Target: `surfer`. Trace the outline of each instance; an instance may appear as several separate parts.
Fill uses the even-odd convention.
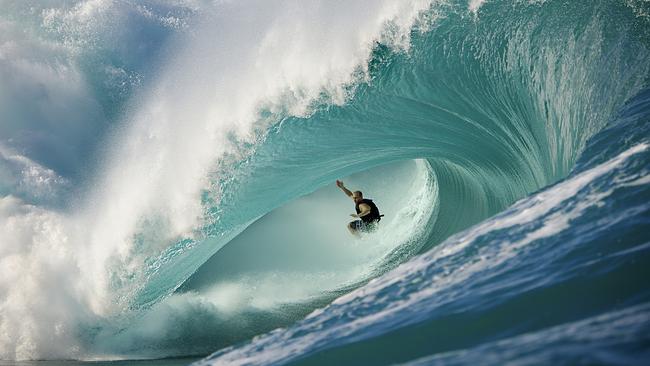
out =
[[[360,220],[356,220],[349,223],[347,227],[350,232],[354,235],[359,235],[359,232],[368,232],[375,228],[377,223],[381,220],[382,214],[381,216],[378,209],[371,199],[364,199],[361,191],[355,191],[353,192],[347,189],[342,181],[337,180],[336,185],[348,196],[355,202],[356,214],[351,214],[352,217],[360,218]]]

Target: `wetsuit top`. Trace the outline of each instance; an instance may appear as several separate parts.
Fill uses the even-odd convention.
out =
[[[355,207],[357,214],[361,213],[360,207],[359,209],[360,204],[367,204],[371,209],[370,213],[365,216],[359,218],[365,223],[370,223],[375,221],[379,221],[381,220],[381,216],[377,207],[373,202],[372,200],[368,199],[363,199],[358,203],[357,203]]]

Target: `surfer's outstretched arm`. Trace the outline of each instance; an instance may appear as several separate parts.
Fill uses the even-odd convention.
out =
[[[353,193],[345,187],[343,182],[337,179],[336,184],[347,196],[352,197],[353,195]]]

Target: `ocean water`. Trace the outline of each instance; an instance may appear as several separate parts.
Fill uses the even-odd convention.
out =
[[[328,1],[88,0],[8,1],[0,5],[0,365],[246,364],[353,365],[414,364],[648,364],[650,358],[650,3],[644,0],[572,1],[566,0]],[[377,230],[356,239],[345,230],[354,206],[333,184],[337,178],[375,200],[384,216]]]

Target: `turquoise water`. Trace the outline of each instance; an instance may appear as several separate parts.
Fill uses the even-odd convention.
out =
[[[6,244],[0,252],[0,360],[109,360],[212,355],[196,364],[502,364],[591,363],[642,364],[648,359],[648,244],[649,9],[645,1],[601,1],[590,3],[550,0],[544,1],[348,2],[344,4],[246,1],[237,3],[99,1],[35,3],[7,2],[1,19],[0,95],[0,173],[0,232]],[[356,240],[345,230],[353,205],[333,184],[337,178],[375,200],[385,215],[377,231]]]

